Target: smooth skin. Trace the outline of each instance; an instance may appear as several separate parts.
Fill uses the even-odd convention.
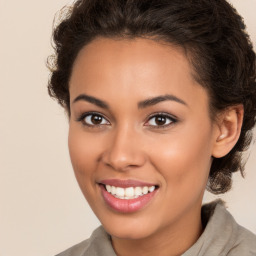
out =
[[[209,98],[206,90],[194,80],[192,68],[182,49],[148,39],[116,39],[97,38],[81,50],[75,61],[70,82],[70,111],[69,148],[72,163],[77,180],[86,199],[106,230],[111,235],[113,247],[117,255],[123,256],[140,255],[152,255],[165,256],[180,255],[194,244],[203,231],[201,220],[201,206],[213,156],[222,157],[230,151],[239,138],[243,115],[243,106],[234,106],[219,114],[217,121],[212,121],[209,112]],[[105,179],[133,179],[159,185],[156,195],[145,207],[134,213],[120,213],[110,208],[103,199],[98,182]],[[158,100],[147,101],[153,98]]]

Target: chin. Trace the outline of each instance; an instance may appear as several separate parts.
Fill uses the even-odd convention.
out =
[[[135,216],[130,216],[130,218],[121,218],[121,219],[113,217],[111,221],[107,222],[102,222],[102,224],[105,229],[110,235],[120,239],[133,239],[137,240],[145,238],[150,236],[155,233],[154,225],[153,225],[152,221],[150,222],[143,220],[141,220]]]
[[[133,228],[119,228],[121,227],[113,228],[113,227],[109,229],[108,228],[104,226],[105,230],[106,228],[107,233],[114,237],[121,239],[125,239],[138,240],[143,239],[150,236],[151,232],[148,230],[144,228],[140,229],[132,227]]]

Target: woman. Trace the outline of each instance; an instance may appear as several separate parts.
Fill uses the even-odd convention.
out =
[[[69,151],[76,178],[87,201],[102,224],[89,239],[63,252],[60,256],[75,255],[156,255],[161,256],[182,255],[186,256],[199,255],[213,256],[218,255],[256,255],[256,236],[237,224],[219,200],[202,207],[202,200],[205,188],[215,194],[224,193],[231,188],[232,172],[243,171],[242,154],[251,141],[251,131],[255,124],[256,109],[255,54],[241,18],[225,0],[108,0],[78,0],[54,30],[54,38],[56,54],[49,85],[49,92],[67,111],[69,118]]]

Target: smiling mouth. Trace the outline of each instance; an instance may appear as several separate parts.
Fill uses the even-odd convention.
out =
[[[127,200],[135,199],[153,192],[154,191],[159,187],[157,186],[145,186],[127,187],[125,188],[102,184],[107,192],[114,196],[115,198]]]
[[[98,184],[101,190],[102,197],[105,202],[109,207],[115,211],[123,213],[131,213],[136,212],[142,209],[148,205],[152,201],[159,189],[159,186],[151,183],[147,183],[135,180],[125,180],[110,179],[106,180],[101,180]]]

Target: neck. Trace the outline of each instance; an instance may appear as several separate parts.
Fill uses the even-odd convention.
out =
[[[112,237],[112,241],[113,247],[115,251],[118,256],[129,256],[133,255],[150,256],[180,256],[186,251],[195,243],[202,233],[203,231],[201,220],[201,205],[196,212],[194,210],[191,214],[187,214],[173,224],[169,226],[160,229],[152,235],[148,237],[141,239],[123,239]]]

